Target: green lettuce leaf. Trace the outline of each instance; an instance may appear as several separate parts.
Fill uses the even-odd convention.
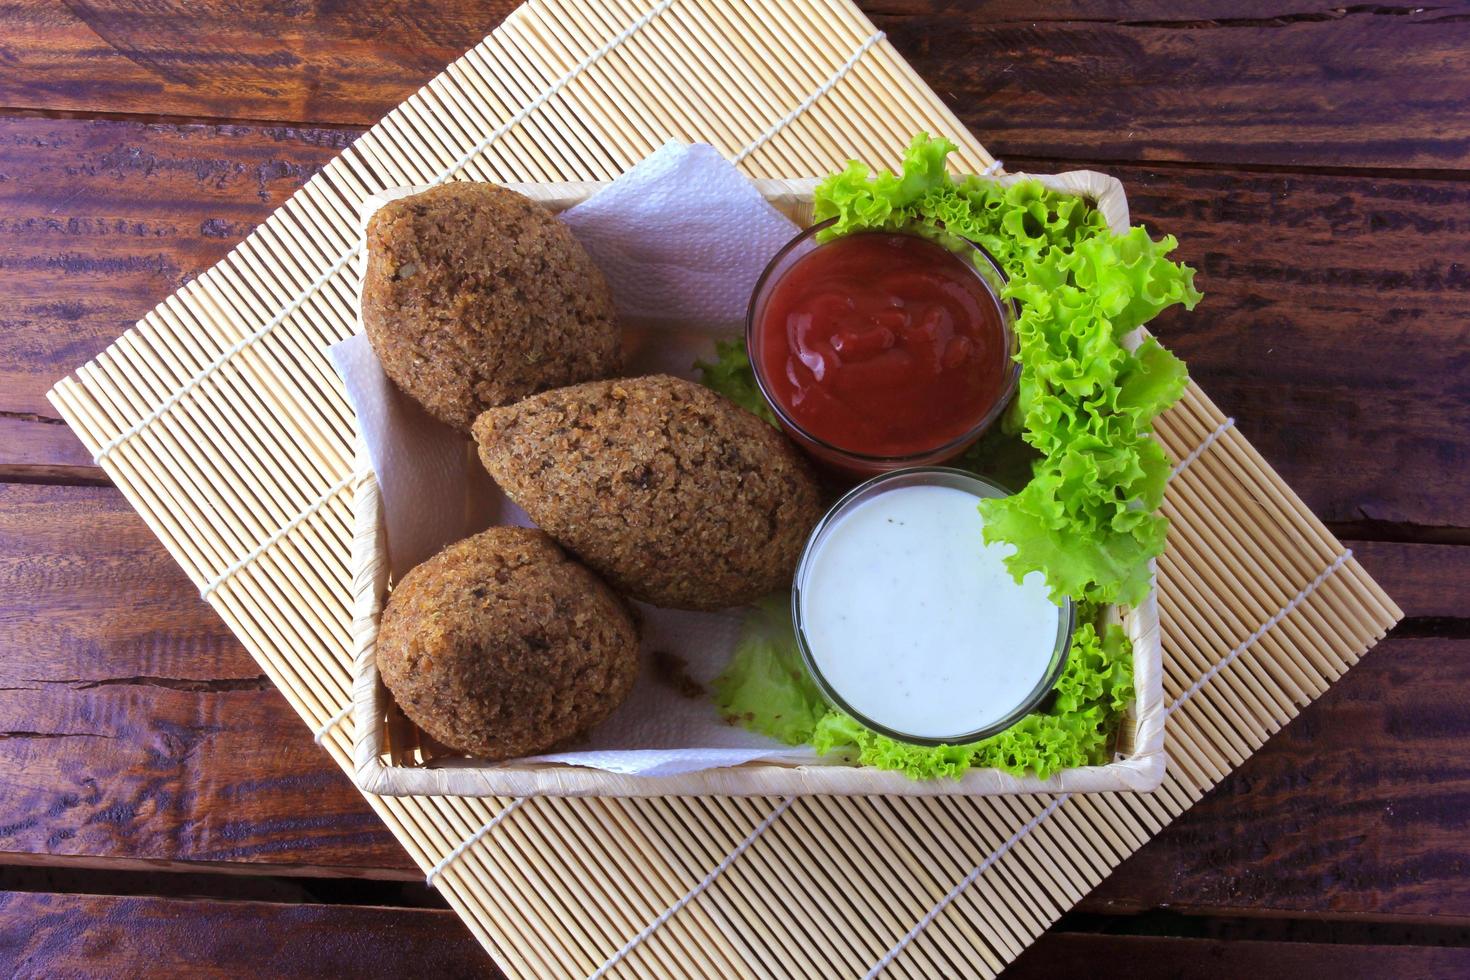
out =
[[[952,184],[946,170],[946,157],[957,148],[945,138],[929,139],[926,135],[913,141],[907,151],[900,173],[885,171],[874,174],[862,163],[852,160],[846,169],[827,178],[814,194],[814,221],[818,223],[836,217],[836,224],[824,233],[823,238],[835,237],[853,231],[907,225],[912,217],[910,210],[916,202],[930,194],[943,191]]]
[[[733,658],[715,685],[717,703],[728,719],[791,745],[809,742],[819,754],[838,753],[858,764],[899,771],[914,779],[957,778],[972,768],[996,768],[1018,775],[1031,772],[1043,779],[1063,769],[1107,763],[1119,721],[1133,699],[1132,646],[1118,625],[1096,626],[1096,610],[1083,609],[1087,620],[1074,631],[1066,665],[1050,703],[1003,732],[979,742],[960,745],[922,746],[897,741],[872,731],[842,711],[830,707],[804,669],[796,645],[787,596],[769,598],[749,615]]]
[[[900,173],[872,172],[856,162],[821,183],[815,195],[816,218],[835,218],[832,235],[867,229],[937,229],[978,242],[1001,265],[1009,280],[1004,293],[1019,304],[1017,331],[1022,378],[1006,425],[1039,453],[1025,488],[1013,497],[983,502],[987,539],[1014,545],[1007,567],[1019,581],[1032,571],[1043,571],[1054,597],[1134,605],[1145,597],[1150,585],[1149,560],[1162,552],[1168,523],[1157,515],[1170,463],[1151,437],[1152,420],[1180,397],[1187,379],[1184,364],[1149,337],[1130,350],[1129,335],[1169,305],[1192,307],[1200,300],[1192,269],[1166,258],[1178,243],[1169,235],[1154,241],[1141,226],[1113,235],[1099,212],[1078,198],[1049,191],[1034,180],[1003,185],[975,178],[954,181],[944,168],[953,144],[920,133],[907,150]]]
[[[717,688],[721,708],[737,722],[792,744],[808,741],[820,752],[841,752],[863,764],[902,771],[915,778],[954,777],[977,765],[1046,776],[1062,768],[1106,762],[1119,720],[1133,698],[1132,651],[1119,627],[1098,625],[1101,607],[1141,603],[1151,586],[1151,560],[1163,552],[1168,524],[1158,513],[1171,463],[1152,436],[1152,420],[1179,399],[1187,382],[1185,365],[1151,338],[1139,339],[1134,332],[1171,304],[1192,309],[1200,299],[1191,268],[1168,260],[1174,238],[1152,239],[1141,226],[1115,236],[1097,210],[1079,198],[1050,191],[1034,180],[1003,185],[974,177],[955,180],[945,169],[954,144],[919,133],[908,149],[899,172],[875,172],[856,162],[821,183],[814,198],[816,220],[835,219],[825,238],[861,230],[912,229],[935,237],[962,236],[985,248],[1009,277],[1004,294],[1018,303],[1019,388],[1004,425],[958,462],[1023,487],[1013,496],[981,502],[986,540],[1013,546],[1006,565],[1019,582],[1032,571],[1042,571],[1055,599],[1078,599],[1084,611],[1070,649],[1068,664],[1049,704],[995,737],[973,745],[926,748],[888,740],[826,705],[800,663],[785,612],[764,608],[760,628],[748,634]],[[759,393],[741,340],[722,344],[714,364],[699,363],[706,384],[774,422]]]
[[[744,337],[716,342],[716,359],[712,362],[697,360],[694,366],[700,373],[703,384],[773,425],[777,425],[777,420],[758,387],[747,353]]]
[[[744,621],[735,654],[713,686],[714,701],[727,720],[791,745],[809,742],[829,706],[803,664],[795,643],[788,593],[762,599]]]

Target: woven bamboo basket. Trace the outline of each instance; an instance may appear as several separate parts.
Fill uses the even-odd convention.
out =
[[[1119,611],[1134,647],[1136,700],[1123,722],[1114,762],[1065,770],[1044,780],[991,769],[975,769],[956,779],[913,780],[899,773],[851,765],[762,762],[667,776],[634,776],[559,763],[527,762],[481,763],[449,752],[429,739],[397,709],[379,676],[375,654],[379,620],[390,586],[380,490],[365,451],[359,451],[353,501],[354,664],[353,699],[356,724],[353,749],[354,779],[365,792],[394,796],[681,796],[715,794],[726,796],[797,795],[991,795],[1050,792],[1148,791],[1158,786],[1165,769],[1162,658],[1156,594],[1137,608]],[[990,178],[1004,185],[1033,178],[1056,190],[1084,198],[1120,234],[1128,229],[1126,193],[1118,180],[1089,170],[1053,175],[1016,174]],[[764,180],[754,182],[764,198],[802,228],[811,223],[814,179]],[[558,213],[584,201],[604,185],[595,181],[507,185]],[[359,212],[359,230],[364,233],[369,217],[388,201],[419,191],[419,187],[396,188],[367,198]],[[359,250],[359,282],[366,265],[366,248]]]
[[[849,157],[893,167],[918,129],[952,137],[963,170],[995,172],[999,164],[849,0],[533,0],[339,155],[216,266],[193,280],[48,394],[54,406],[275,685],[337,765],[353,773],[353,602],[363,591],[353,577],[354,423],[325,347],[355,332],[356,209],[374,192],[457,176],[496,181],[609,181],[671,138],[714,143],[751,178],[822,173]],[[1198,385],[1192,383],[1155,429],[1176,467],[1164,498],[1171,534],[1157,568],[1168,769],[1156,792],[942,797],[363,797],[500,967],[513,977],[993,977],[1104,877],[1222,780],[1345,673],[1403,614]]]

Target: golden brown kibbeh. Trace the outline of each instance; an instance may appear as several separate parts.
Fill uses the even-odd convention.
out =
[[[584,731],[606,718],[630,692],[638,669],[638,635],[627,605],[588,569],[568,557],[548,535],[534,529],[497,527],[455,543],[409,572],[393,591],[381,620],[375,655],[380,673],[404,713],[429,735],[454,749],[482,759],[497,760],[536,754]]]
[[[689,609],[713,609],[743,604],[790,583],[803,543],[822,512],[820,490],[810,465],[777,430],[705,387],[667,375],[588,383],[546,392],[511,406],[486,411],[473,426],[482,461],[501,487],[545,530],[629,596],[661,606]]]
[[[617,374],[621,364],[620,343],[609,286],[592,260],[565,225],[546,209],[517,192],[489,183],[453,182],[387,204],[372,215],[367,228],[368,261],[362,299],[362,316],[369,339],[387,375],[435,417],[466,433],[480,412],[546,389]]]

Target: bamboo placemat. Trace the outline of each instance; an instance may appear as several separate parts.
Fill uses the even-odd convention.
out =
[[[852,157],[892,167],[915,130],[946,134],[961,144],[955,165],[973,173],[999,166],[847,0],[612,0],[545,0],[527,5],[327,166],[222,262],[171,297],[49,397],[343,769],[350,770],[351,485],[354,419],[323,349],[352,331],[356,205],[376,190],[458,177],[502,181],[609,180],[670,138],[714,143],[754,177],[822,175]],[[1241,762],[1359,658],[1401,613],[1194,385],[1158,429],[1179,466],[1164,506],[1174,525],[1160,571],[1171,770],[1156,794],[941,798],[854,797],[605,799],[366,798],[499,964],[513,975],[536,976],[992,976],[1121,861]]]

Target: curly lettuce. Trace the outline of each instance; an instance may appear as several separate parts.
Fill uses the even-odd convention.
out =
[[[911,143],[899,172],[874,172],[856,161],[824,181],[815,194],[815,219],[832,221],[825,238],[866,230],[917,229],[969,239],[984,247],[1008,275],[1004,295],[1017,302],[1020,384],[1003,434],[993,433],[958,463],[1024,485],[1014,496],[982,502],[985,540],[1014,546],[1006,565],[1018,582],[1032,571],[1042,571],[1057,602],[1072,597],[1082,611],[1063,675],[1049,704],[993,738],[969,745],[926,747],[889,740],[827,705],[799,662],[789,625],[772,606],[761,611],[762,627],[744,638],[718,687],[717,700],[728,718],[791,744],[811,743],[818,752],[844,752],[861,764],[902,771],[915,778],[955,777],[975,766],[1047,776],[1064,768],[1106,762],[1117,726],[1133,696],[1131,645],[1117,625],[1102,625],[1100,608],[1141,603],[1151,586],[1151,560],[1163,552],[1168,521],[1158,513],[1171,464],[1152,435],[1152,421],[1182,395],[1187,379],[1183,362],[1137,329],[1170,305],[1192,309],[1200,299],[1191,269],[1166,258],[1178,244],[1170,235],[1154,241],[1141,226],[1113,235],[1100,212],[1080,198],[1050,191],[1034,180],[1008,184],[950,176],[945,166],[954,144],[921,134]],[[720,345],[716,362],[698,364],[706,384],[745,406],[763,408],[742,340]]]
[[[761,601],[745,618],[732,661],[712,685],[713,700],[727,720],[791,745],[809,742],[818,724],[829,709],[824,697],[806,669],[796,648],[788,594],[779,594]]]
[[[716,341],[716,356],[714,361],[695,360],[694,366],[699,372],[703,384],[773,425],[778,424],[775,416],[758,387],[747,353],[744,338]]]
[[[1151,437],[1153,419],[1180,398],[1187,380],[1184,364],[1149,337],[1134,346],[1129,335],[1169,305],[1193,308],[1202,296],[1193,286],[1194,270],[1166,258],[1178,243],[1169,235],[1155,242],[1141,226],[1113,235],[1100,213],[1079,198],[1050,191],[1034,180],[1007,185],[971,178],[955,181],[944,168],[953,143],[919,134],[908,149],[901,172],[873,173],[859,162],[828,178],[815,192],[815,218],[834,219],[827,236],[863,230],[938,227],[981,244],[1009,277],[1003,295],[1018,302],[1019,388],[1007,425],[1039,453],[1026,486],[1012,497],[982,502],[986,540],[1015,546],[1006,564],[1019,583],[1031,571],[1042,571],[1057,601],[1067,597],[1102,604],[1137,604],[1150,588],[1149,561],[1163,550],[1168,521],[1158,514],[1170,461]]]
[[[1134,698],[1131,643],[1115,623],[1098,627],[1096,610],[1084,610],[1085,621],[1074,631],[1066,665],[1049,702],[1000,734],[971,744],[924,746],[897,741],[870,730],[845,713],[830,707],[805,669],[796,646],[787,595],[764,600],[748,619],[731,661],[715,685],[715,702],[728,720],[791,745],[810,743],[819,754],[841,753],[857,764],[899,771],[914,779],[957,778],[972,768],[995,768],[1017,775],[1032,773],[1043,779],[1063,769],[1108,762],[1119,722]]]

